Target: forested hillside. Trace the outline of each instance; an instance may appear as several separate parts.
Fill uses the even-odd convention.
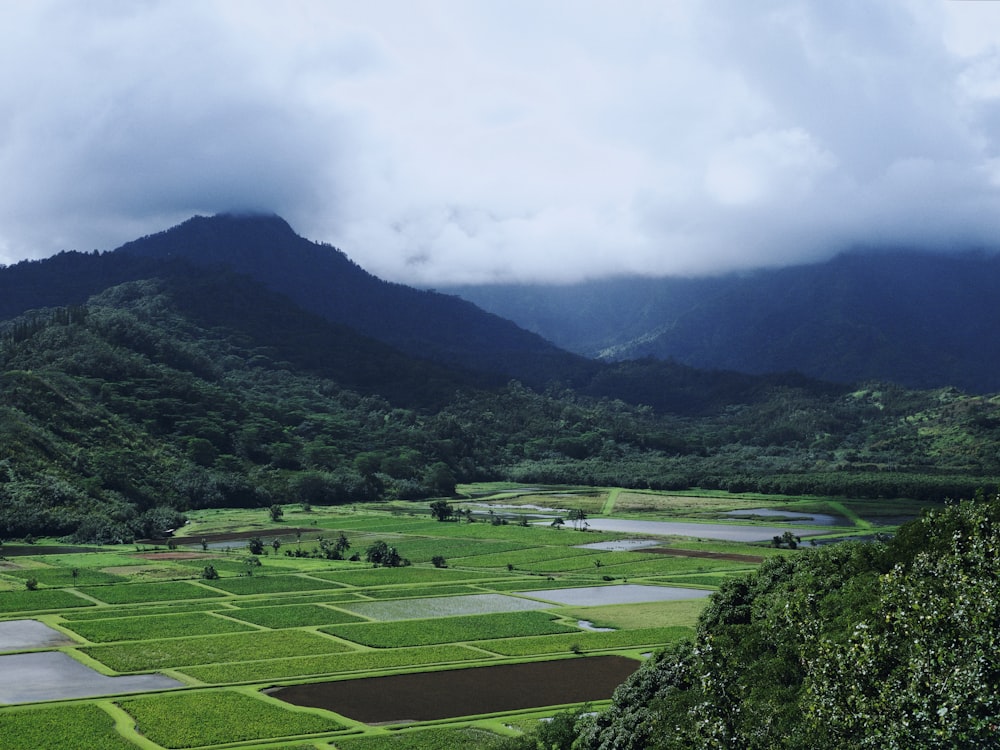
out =
[[[570,350],[588,356],[619,360],[652,357],[702,368],[718,368],[750,373],[795,371],[841,384],[879,379],[913,388],[956,387],[979,393],[1000,391],[1000,353],[993,340],[1000,323],[1000,308],[991,290],[1000,282],[1000,256],[976,253],[937,255],[915,252],[868,251],[842,255],[824,263],[716,277],[692,278],[621,278],[564,286],[501,285],[452,288],[453,292]]]
[[[1000,534],[1000,500],[981,498],[934,511],[907,525],[890,542],[844,543],[769,559],[754,573],[725,583],[700,618],[696,639],[657,654],[617,690],[611,707],[593,716],[582,712],[562,715],[538,733],[550,750],[694,750],[723,747],[747,750],[854,750],[858,748],[997,748],[997,718],[1000,699],[1000,665],[997,661],[1000,599],[995,568]],[[538,735],[511,741],[507,747],[536,749]]]
[[[997,475],[1000,404],[949,390],[922,393],[875,385],[850,391],[799,379],[759,379],[640,363],[598,366],[597,374],[578,391],[555,381],[542,390],[514,381],[500,385],[479,374],[420,361],[303,310],[243,276],[177,272],[173,276],[113,286],[81,305],[42,310],[3,323],[0,350],[0,538],[53,534],[93,541],[126,540],[172,528],[188,508],[266,505],[285,502],[342,503],[448,495],[457,481],[494,479],[665,488],[705,487],[776,492],[819,492],[863,497],[906,496],[930,501],[967,494]],[[654,405],[641,401],[643,392],[659,397]]]

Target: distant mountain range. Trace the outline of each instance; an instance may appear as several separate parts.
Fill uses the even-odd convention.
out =
[[[793,371],[832,382],[890,381],[917,389],[950,386],[980,393],[1000,391],[1000,296],[1000,256],[978,253],[939,255],[915,252],[860,252],[842,255],[823,263],[706,278],[620,278],[569,285],[498,285],[453,287],[446,289],[577,354],[611,360],[651,357],[703,368],[762,373]]]

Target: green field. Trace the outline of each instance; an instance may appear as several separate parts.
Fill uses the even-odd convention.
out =
[[[55,703],[0,706],[0,737],[4,748],[172,748],[258,744],[269,749],[488,748],[499,740],[496,725],[480,717],[462,717],[401,731],[370,727],[319,709],[297,708],[264,695],[270,686],[567,657],[571,652],[636,655],[692,636],[694,623],[708,600],[528,609],[532,590],[636,583],[712,587],[754,564],[725,556],[795,554],[761,545],[669,539],[663,545],[688,551],[686,556],[577,548],[573,545],[618,540],[626,535],[524,525],[433,521],[422,506],[399,504],[395,509],[363,510],[315,509],[292,523],[312,524],[315,531],[257,558],[261,565],[248,565],[245,538],[226,549],[200,550],[199,535],[256,528],[264,541],[289,532],[261,527],[261,510],[192,512],[185,553],[155,548],[106,547],[87,553],[33,555],[4,562],[0,572],[0,620],[37,619],[78,641],[76,645],[53,645],[107,675],[161,672],[181,682],[181,688],[125,697],[52,698]],[[584,493],[535,491],[515,497],[498,491],[497,502],[554,506],[556,498],[594,514],[617,504],[627,511],[645,504],[659,514],[704,517],[725,508],[761,506],[761,498],[594,491]],[[396,568],[300,555],[317,546],[316,536],[334,539],[343,531],[359,554],[377,539],[396,547],[413,564]],[[222,577],[210,580],[200,577],[210,563]],[[817,510],[830,509],[832,502],[812,500]],[[511,716],[506,731],[525,724]],[[447,567],[432,566],[434,557],[445,557]],[[589,631],[580,620],[611,631]],[[545,715],[544,706],[529,715]]]

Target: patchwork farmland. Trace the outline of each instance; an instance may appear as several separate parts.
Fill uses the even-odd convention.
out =
[[[670,537],[618,545],[638,534],[575,529],[570,525],[522,521],[529,505],[555,502],[540,490],[502,493],[502,519],[483,497],[462,521],[431,520],[425,506],[401,504],[374,509],[287,509],[283,523],[269,522],[264,511],[200,511],[168,542],[68,551],[39,544],[0,559],[0,732],[5,750],[59,748],[231,748],[240,750],[485,747],[562,708],[588,702],[599,706],[651,651],[690,636],[707,596],[721,581],[752,569],[766,555],[788,553],[769,545]],[[365,561],[366,551],[382,541],[410,564],[381,568]],[[745,501],[712,499],[704,508],[739,510]],[[588,507],[612,509],[613,502],[588,490]],[[685,498],[685,519],[698,523],[698,500]],[[664,506],[662,497],[649,497],[646,506]],[[835,527],[824,534],[853,533],[849,527]],[[334,539],[349,546],[329,555]]]

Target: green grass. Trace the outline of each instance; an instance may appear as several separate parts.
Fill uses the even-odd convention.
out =
[[[361,617],[338,610],[314,604],[296,604],[254,608],[246,610],[228,612],[227,616],[265,627],[276,629],[298,627],[328,625],[360,621]]]
[[[132,641],[210,635],[255,630],[252,626],[204,613],[187,613],[114,618],[110,619],[83,621],[69,624],[65,626],[92,642]]]
[[[483,593],[482,589],[469,585],[456,584],[452,585],[445,585],[432,586],[415,586],[366,589],[357,592],[366,597],[382,600],[387,599],[405,599],[434,596],[445,596],[449,595]]]
[[[0,710],[0,745],[6,750],[82,750],[86,749],[115,750],[136,750],[137,746],[118,734],[112,717],[95,704],[81,703],[38,708],[18,709],[5,708]]]
[[[693,638],[694,634],[693,628],[681,626],[669,626],[634,630],[621,630],[606,632],[577,631],[571,634],[552,635],[479,641],[474,645],[502,656],[517,657],[568,653],[576,647],[585,651],[630,648],[645,646],[657,648],[665,644]]]
[[[94,603],[70,592],[56,589],[31,591],[26,590],[0,592],[0,613],[5,614],[94,606]]]
[[[460,581],[495,578],[495,574],[457,570],[452,568],[413,567],[373,568],[369,567],[350,571],[341,571],[315,574],[319,577],[354,587],[366,587],[388,585],[411,584],[449,583]]]
[[[492,658],[488,654],[459,645],[451,644],[410,648],[369,650],[305,657],[291,657],[239,663],[183,668],[181,672],[207,684],[224,684],[242,682],[262,682],[281,679],[415,667],[432,664],[441,664]]]
[[[197,691],[121,700],[117,703],[135,719],[143,735],[166,748],[184,748],[252,740],[336,731],[344,727],[330,717],[284,707],[269,700],[233,691]]]
[[[59,617],[68,622],[75,622],[99,619],[126,618],[141,616],[162,615],[174,615],[195,612],[216,611],[225,613],[233,611],[226,607],[219,601],[180,602],[146,605],[124,606],[102,606],[87,610],[62,613]]]
[[[506,568],[507,564],[512,564],[516,567],[527,568],[544,561],[561,560],[578,557],[586,558],[595,556],[595,552],[591,550],[559,546],[561,547],[538,547],[514,550],[508,552],[480,554],[455,560],[455,564],[476,568]]]
[[[448,729],[431,729],[365,737],[338,739],[334,746],[339,750],[488,750],[500,747],[503,738],[499,735],[483,730],[471,727]]]
[[[5,570],[4,574],[24,580],[33,578],[41,585],[49,587],[70,587],[99,584],[107,584],[127,581],[123,577],[88,568],[76,568],[78,576],[74,577],[70,568],[29,568],[9,570]]]
[[[560,614],[567,617],[589,621],[596,627],[609,627],[619,629],[642,629],[677,625],[693,627],[708,602],[707,598],[697,600],[669,601],[590,607],[583,607],[560,610]]]
[[[311,632],[296,630],[276,630],[208,636],[94,646],[80,649],[85,654],[119,672],[142,672],[184,666],[257,660],[263,657],[276,658],[295,656],[333,653],[348,650],[348,647],[333,640]]]
[[[182,581],[168,581],[164,582],[136,583],[80,588],[80,592],[110,604],[123,604],[149,602],[178,601],[193,599],[206,599],[222,596],[222,594],[202,587],[196,584]]]
[[[326,580],[295,575],[254,575],[245,577],[223,578],[206,582],[208,585],[236,595],[245,595],[309,591],[331,588],[339,588],[336,584]]]
[[[540,611],[523,611],[517,612],[439,618],[424,620],[411,620],[343,625],[320,629],[350,641],[377,648],[392,648],[479,640],[484,638],[509,637],[575,632],[575,628],[556,622],[552,614]]]

